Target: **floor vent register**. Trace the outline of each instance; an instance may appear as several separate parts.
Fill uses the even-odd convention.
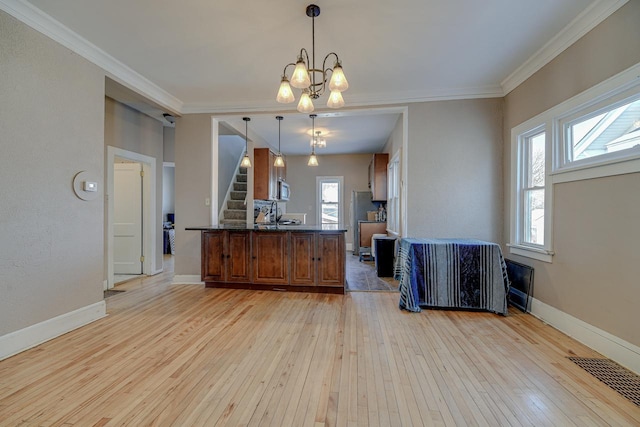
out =
[[[640,376],[637,375],[609,359],[595,358],[567,357],[568,359],[575,363],[586,371],[636,405],[640,407]]]

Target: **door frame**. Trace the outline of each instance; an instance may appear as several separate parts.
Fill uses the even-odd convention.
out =
[[[156,235],[155,231],[156,219],[156,159],[152,157],[111,146],[107,146],[107,165],[106,169],[107,175],[107,191],[106,195],[107,215],[107,246],[106,250],[107,258],[107,281],[105,289],[114,288],[114,269],[113,262],[114,258],[113,225],[113,218],[114,170],[115,156],[141,163],[144,174],[143,185],[143,224],[142,231],[143,235],[142,254],[144,258],[142,274],[149,275],[157,273],[156,268]]]

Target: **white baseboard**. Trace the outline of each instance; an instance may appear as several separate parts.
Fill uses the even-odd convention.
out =
[[[532,297],[531,310],[531,314],[548,324],[607,357],[634,372],[640,374],[640,347],[625,341],[611,334],[585,322],[559,310]]]
[[[159,274],[163,272],[163,268],[158,269],[152,270],[150,274],[151,276]]]
[[[175,275],[173,279],[172,284],[192,284],[203,285],[204,283],[201,279],[201,275]]]
[[[28,349],[90,323],[106,316],[106,305],[104,300],[58,316],[14,332],[0,336],[0,361]]]

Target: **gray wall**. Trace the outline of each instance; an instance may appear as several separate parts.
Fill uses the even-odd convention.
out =
[[[112,146],[136,153],[145,155],[156,159],[156,207],[156,222],[155,226],[156,238],[156,269],[162,268],[163,258],[162,245],[163,241],[162,222],[162,211],[163,189],[162,183],[163,175],[163,153],[164,149],[163,136],[163,127],[161,122],[135,110],[110,98],[105,97],[105,113],[104,136],[105,146]]]
[[[175,162],[175,127],[163,127],[163,154],[164,162]]]
[[[402,148],[403,138],[404,133],[403,124],[403,117],[404,116],[400,115],[388,140],[383,148],[381,152],[389,154],[389,161],[396,152]]]
[[[211,208],[205,205],[205,199],[211,197],[212,184],[211,143],[212,137],[211,116],[206,114],[184,115],[176,119],[175,148],[175,160],[176,246],[175,275],[200,275],[200,232],[184,230],[185,226],[211,225]]]
[[[307,164],[308,156],[287,156],[287,181],[291,187],[292,196],[286,207],[286,212],[295,213],[306,213],[307,224],[316,224],[317,197],[316,192],[316,176],[344,176],[343,213],[343,218],[348,230],[346,236],[346,243],[353,243],[353,231],[349,222],[349,207],[352,190],[368,190],[368,167],[373,154],[352,154],[350,155],[318,155],[319,166],[310,168]]]
[[[72,52],[0,11],[0,148],[0,235],[3,243],[0,248],[0,336],[101,301],[103,284],[104,128],[104,74],[99,68]],[[72,179],[79,171],[88,171],[96,176],[100,193],[97,199],[85,202],[76,197],[72,188]]]
[[[409,236],[441,238],[454,237],[467,237],[500,242],[502,235],[502,99],[469,100],[429,102],[409,105],[408,134],[407,230]]]
[[[640,301],[637,268],[640,263],[638,244],[640,240],[640,173],[559,184],[554,186],[554,249],[556,253],[551,264],[511,255],[508,257],[535,267],[534,298],[636,345],[640,345],[640,331],[637,312]],[[510,132],[513,127],[639,62],[640,56],[640,1],[631,1],[625,5],[513,91],[505,98],[504,141],[505,218],[504,227],[505,243],[509,235],[511,152]]]

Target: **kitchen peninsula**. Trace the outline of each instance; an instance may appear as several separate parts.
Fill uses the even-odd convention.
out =
[[[292,225],[260,225],[243,227],[223,225],[215,226],[187,227],[186,230],[201,231],[201,279],[207,287],[308,292],[344,293],[345,283],[345,229],[340,227],[332,229],[326,226]]]

